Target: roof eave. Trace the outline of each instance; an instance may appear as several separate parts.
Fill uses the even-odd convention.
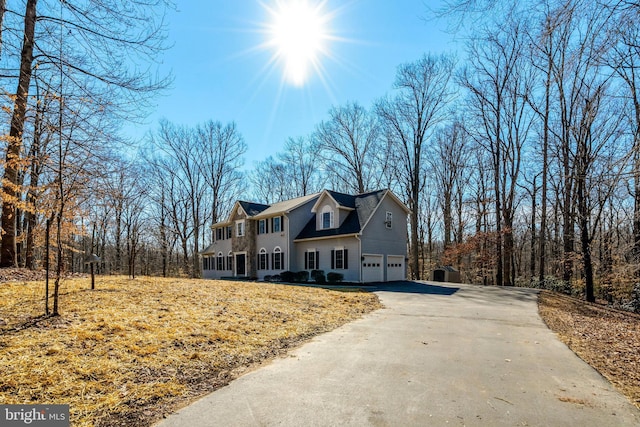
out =
[[[313,237],[298,239],[294,239],[293,243],[298,243],[308,241],[327,240],[339,238],[350,237],[356,237],[361,236],[361,233],[350,233],[346,234],[342,234],[329,236],[321,236]]]

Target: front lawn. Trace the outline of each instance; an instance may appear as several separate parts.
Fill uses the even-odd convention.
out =
[[[0,283],[0,403],[69,404],[73,426],[150,425],[176,409],[225,384],[259,362],[283,354],[285,350],[312,336],[335,328],[382,306],[374,294],[363,292],[343,292],[314,288],[259,283],[150,278],[97,277],[95,290],[89,290],[90,279],[74,278],[64,282],[60,299],[61,317],[37,319],[44,312],[44,282]]]

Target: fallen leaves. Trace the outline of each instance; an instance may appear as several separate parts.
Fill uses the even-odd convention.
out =
[[[546,324],[580,357],[601,373],[636,405],[640,408],[640,315],[619,311],[597,304],[591,304],[584,301],[543,290],[539,297],[539,312]]]

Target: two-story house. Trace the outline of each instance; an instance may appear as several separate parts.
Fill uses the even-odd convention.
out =
[[[242,277],[262,279],[267,276],[276,275],[284,271],[319,270],[342,273],[347,282],[378,282],[406,279],[407,235],[407,217],[410,210],[389,190],[381,190],[358,195],[351,195],[325,190],[319,193],[269,205],[237,201],[227,219],[212,226],[214,241],[202,254],[203,278]]]

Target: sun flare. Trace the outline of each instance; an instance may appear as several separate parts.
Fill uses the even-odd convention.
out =
[[[309,0],[278,0],[275,9],[269,8],[271,23],[269,27],[269,39],[268,43],[275,51],[275,57],[282,65],[285,79],[291,84],[298,86],[303,86],[313,69],[318,69],[320,57],[326,53],[326,45],[328,38],[327,26],[329,19],[329,15],[323,11],[324,2],[313,2]]]

